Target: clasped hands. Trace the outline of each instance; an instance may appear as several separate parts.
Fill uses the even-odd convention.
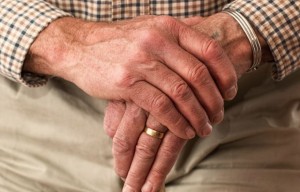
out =
[[[186,140],[197,136],[208,136],[212,130],[212,124],[220,122],[223,118],[223,101],[234,98],[237,91],[237,78],[248,69],[251,63],[251,48],[244,34],[235,26],[230,25],[221,35],[218,26],[228,25],[227,21],[231,17],[221,13],[216,17],[205,19],[198,17],[180,21],[168,16],[143,16],[130,20],[111,23],[99,22],[90,22],[68,17],[58,19],[50,24],[46,29],[42,31],[31,46],[24,65],[24,71],[60,77],[72,82],[88,94],[94,97],[112,101],[108,106],[105,118],[105,129],[109,136],[113,138],[113,153],[115,161],[115,171],[125,181],[124,192],[133,191],[154,192],[160,189],[168,172],[169,172]],[[164,133],[164,137],[160,139],[148,135],[143,131],[145,127]],[[238,61],[240,65],[236,65],[231,61]],[[236,34],[238,38],[232,38],[232,34]],[[235,47],[240,49],[234,52]]]
[[[167,175],[171,169],[187,139],[191,139],[194,134],[185,134],[180,131],[186,128],[180,124],[174,125],[164,126],[161,120],[162,117],[158,117],[144,110],[132,102],[109,101],[106,111],[104,127],[107,133],[113,140],[113,151],[115,171],[125,182],[123,192],[154,192],[159,191],[163,184]],[[223,100],[229,100],[233,98],[237,91],[237,75],[232,63],[223,49],[214,39],[200,32],[196,33],[195,29],[188,33],[189,37],[180,37],[178,44],[183,48],[172,56],[171,62],[175,62],[176,66],[169,72],[177,74],[183,79],[178,84],[175,80],[172,85],[172,95],[165,94],[170,97],[175,106],[179,111],[191,125],[198,136],[203,137],[208,136],[212,130],[211,124],[216,124],[221,122],[224,114],[223,105]],[[201,25],[203,18],[193,18],[182,21],[192,27]],[[146,127],[165,134],[163,138],[153,137],[143,131]],[[163,84],[170,75],[166,73],[163,75],[155,75],[156,79]],[[178,121],[178,116],[170,116],[175,123]],[[187,67],[188,73],[184,73]],[[156,41],[154,36],[152,41]],[[160,112],[168,112],[168,110]],[[166,89],[159,89],[163,91]]]

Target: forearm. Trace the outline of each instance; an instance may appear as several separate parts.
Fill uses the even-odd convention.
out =
[[[26,84],[28,86],[36,86],[45,83],[45,79],[35,75],[32,75],[34,81],[26,75],[22,74],[22,67],[27,53],[32,43],[41,31],[48,26],[49,23],[61,17],[68,16],[69,14],[44,1],[37,0],[25,1],[21,1],[1,0],[0,5],[1,18],[0,25],[0,41],[1,45],[0,60],[0,74],[5,76],[15,81]]]
[[[48,27],[43,30],[35,40],[31,46],[27,54],[25,62],[23,68],[23,72],[29,72],[43,75],[60,77],[65,79],[70,80],[72,74],[74,70],[80,66],[74,66],[78,63],[73,62],[78,58],[75,57],[79,55],[75,53],[79,51],[79,46],[87,36],[87,34],[91,32],[94,25],[94,23],[85,21],[78,19],[70,17],[66,17],[55,20]],[[77,46],[78,50],[74,48]]]

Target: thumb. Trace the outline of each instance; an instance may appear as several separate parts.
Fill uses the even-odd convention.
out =
[[[109,101],[105,111],[104,122],[104,129],[106,133],[109,137],[113,138],[122,119],[126,109],[126,104],[120,101]]]

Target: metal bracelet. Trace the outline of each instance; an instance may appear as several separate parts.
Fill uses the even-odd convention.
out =
[[[252,49],[253,57],[253,61],[252,66],[246,71],[249,72],[250,72],[257,69],[261,62],[262,53],[261,46],[259,42],[259,40],[255,32],[250,24],[245,18],[242,14],[236,11],[227,9],[227,10],[222,11],[230,15],[238,22],[245,33],[250,43]]]

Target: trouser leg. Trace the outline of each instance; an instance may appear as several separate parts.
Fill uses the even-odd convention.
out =
[[[277,192],[281,192],[300,191],[300,90],[299,71],[281,82],[275,82],[270,79],[262,78],[260,84],[255,86],[249,87],[237,97],[241,100],[235,101],[225,109],[225,120],[219,125],[214,127],[213,134],[207,138],[203,139],[196,139],[188,143],[171,173],[168,178],[166,189],[167,192],[180,192],[184,191],[193,192],[203,191],[207,192],[222,191],[237,192],[241,191],[246,192],[266,191]]]
[[[103,109],[106,104],[102,101],[96,100],[89,97],[72,85],[65,82],[55,80],[50,82],[47,86],[40,88],[25,88],[1,77],[0,80],[0,90],[1,88],[0,100],[0,191],[7,192],[72,192],[114,192],[121,191],[121,185],[118,178],[113,171],[111,149],[111,139],[107,137],[102,128],[103,120]]]

